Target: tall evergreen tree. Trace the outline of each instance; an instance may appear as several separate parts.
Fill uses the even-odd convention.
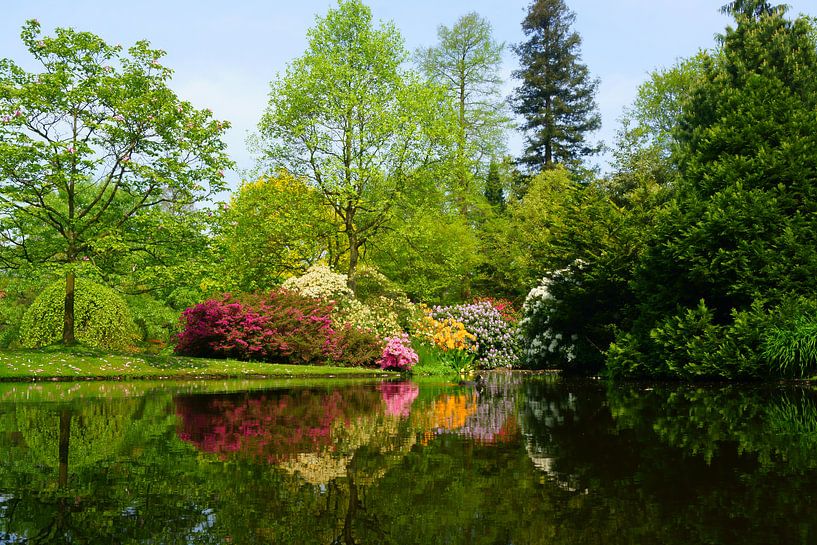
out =
[[[506,202],[501,180],[499,170],[499,166],[496,161],[492,160],[489,165],[488,175],[487,176],[484,196],[490,205],[500,210],[504,210]]]
[[[634,330],[641,350],[655,366],[648,372],[678,377],[718,376],[726,378],[763,376],[771,370],[760,357],[761,329],[746,324],[776,325],[778,313],[797,314],[804,300],[817,301],[817,66],[817,54],[810,22],[804,17],[788,20],[785,6],[774,6],[762,1],[743,0],[724,7],[737,23],[721,36],[719,55],[705,58],[702,78],[684,107],[674,137],[677,143],[674,156],[680,173],[676,199],[658,221],[653,239],[633,283],[640,301],[638,322]]]
[[[528,40],[513,47],[520,60],[521,69],[513,74],[523,82],[515,91],[512,100],[514,111],[525,118],[522,128],[527,132],[527,144],[521,162],[531,170],[551,167],[556,162],[571,167],[577,166],[583,157],[597,153],[601,146],[588,143],[587,134],[600,128],[601,120],[595,100],[599,80],[591,78],[587,66],[581,63],[581,38],[572,28],[576,15],[568,9],[563,0],[534,0],[521,26]]]

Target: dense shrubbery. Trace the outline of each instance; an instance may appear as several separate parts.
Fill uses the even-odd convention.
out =
[[[333,272],[327,266],[317,265],[309,268],[303,276],[290,278],[282,284],[283,288],[295,291],[303,295],[334,303],[333,323],[338,330],[347,325],[360,330],[368,331],[381,338],[401,334],[406,327],[403,323],[409,322],[414,311],[414,307],[401,292],[392,286],[385,277],[372,268],[365,268],[355,277],[360,283],[359,297],[347,286],[347,275]]]
[[[347,275],[333,272],[327,265],[313,265],[303,275],[289,278],[282,284],[282,288],[313,298],[333,302],[354,298],[354,293],[347,285]]]
[[[209,300],[184,311],[182,316],[183,330],[179,335],[175,353],[180,355],[305,364],[321,364],[328,361],[347,362],[359,365],[370,364],[379,356],[379,344],[376,338],[352,327],[334,329],[331,316],[335,304],[282,289],[263,296],[248,296],[241,298],[226,296],[221,300]]]
[[[470,304],[466,304],[443,307],[438,306],[431,309],[431,317],[438,321],[453,320],[463,325],[465,329],[476,338],[476,363],[478,367],[485,369],[515,366],[518,361],[518,340],[515,327],[509,323],[492,303],[484,301]]]
[[[332,304],[281,289],[264,297],[251,297],[241,301],[228,296],[221,300],[209,300],[184,311],[182,316],[183,330],[179,335],[176,352],[181,355],[278,362],[319,363],[338,356],[338,338],[331,324]]]
[[[169,343],[178,332],[179,320],[179,312],[155,299],[145,295],[127,297],[128,305],[139,332],[140,341],[158,342],[163,345]]]
[[[122,297],[110,288],[83,278],[76,278],[74,312],[76,339],[80,342],[89,346],[106,349],[122,349],[130,346],[137,340],[137,330],[126,302]],[[64,318],[65,280],[60,280],[43,290],[26,312],[23,318],[20,331],[21,344],[26,347],[40,347],[58,342],[62,337]]]

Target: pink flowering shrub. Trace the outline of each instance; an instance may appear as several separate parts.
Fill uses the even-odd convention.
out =
[[[251,296],[240,299],[227,295],[221,300],[210,300],[185,310],[182,315],[182,331],[179,335],[175,351],[179,355],[274,362],[301,363],[322,363],[328,360],[342,361],[343,355],[341,343],[342,337],[332,328],[331,313],[334,305],[285,290],[277,290],[265,296]]]
[[[379,361],[381,369],[388,370],[408,371],[419,361],[419,357],[410,345],[409,337],[406,333],[399,335],[385,338],[386,344]]]

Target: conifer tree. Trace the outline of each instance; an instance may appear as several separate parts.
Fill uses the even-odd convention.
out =
[[[570,167],[576,167],[583,157],[597,153],[601,147],[587,142],[587,135],[601,127],[601,119],[597,111],[595,96],[599,81],[590,77],[587,66],[581,63],[581,38],[572,28],[576,15],[568,9],[563,0],[534,0],[521,26],[528,40],[513,47],[520,60],[521,69],[513,74],[522,81],[512,97],[514,111],[525,118],[522,128],[526,131],[526,147],[521,162],[533,171],[560,163]]]
[[[504,210],[506,202],[499,172],[499,167],[496,161],[492,160],[489,165],[488,175],[486,179],[485,194],[484,193],[486,199],[490,205],[499,210]]]

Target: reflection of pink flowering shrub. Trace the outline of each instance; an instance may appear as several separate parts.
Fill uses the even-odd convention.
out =
[[[390,382],[381,383],[378,387],[386,407],[386,413],[391,416],[405,417],[409,416],[412,404],[419,394],[419,386],[410,382],[400,382],[398,383]]]
[[[418,362],[419,358],[416,352],[411,348],[409,338],[407,334],[403,334],[385,338],[386,345],[379,361],[381,369],[386,369],[402,371],[408,371]]]

